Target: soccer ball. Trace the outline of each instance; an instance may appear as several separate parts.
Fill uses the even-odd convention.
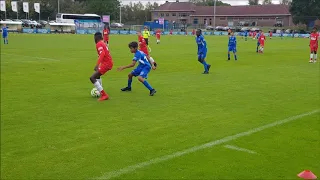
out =
[[[96,98],[99,97],[100,97],[100,92],[95,88],[94,87],[91,91],[91,96]]]

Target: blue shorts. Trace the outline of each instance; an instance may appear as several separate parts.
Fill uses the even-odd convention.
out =
[[[228,46],[228,51],[231,52],[235,52],[233,53],[237,52],[236,47],[237,46]]]
[[[131,72],[132,75],[136,77],[136,76],[140,76],[144,78],[147,78],[149,71],[150,73],[151,67],[147,66],[143,67],[138,67]]]
[[[206,53],[202,53],[198,54],[198,60],[204,60],[206,57]]]
[[[257,42],[257,46],[260,46],[260,42]]]
[[[3,34],[2,36],[3,38],[7,38],[9,36],[7,34]]]

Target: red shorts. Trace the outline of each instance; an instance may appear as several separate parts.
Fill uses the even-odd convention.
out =
[[[264,43],[260,43],[260,46],[264,47],[265,43],[263,42]]]
[[[100,65],[98,68],[99,73],[103,75],[104,74],[108,71],[112,69],[112,65]]]
[[[149,54],[148,49],[140,49],[140,51],[144,52],[148,57]]]
[[[160,35],[156,35],[156,38],[159,39],[160,39]]]
[[[312,46],[311,44],[310,48],[311,52],[317,52],[318,48],[318,46]]]

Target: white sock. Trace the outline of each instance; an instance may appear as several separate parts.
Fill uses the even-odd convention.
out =
[[[102,79],[101,78],[99,79],[96,80],[100,83],[101,87],[102,85]]]
[[[313,59],[313,53],[311,53],[310,56],[310,61],[314,60]]]
[[[261,49],[262,53],[264,49],[262,46]]]
[[[154,63],[154,60],[151,56],[149,59],[151,63]]]
[[[317,61],[317,54],[314,54],[314,61]]]
[[[103,88],[99,82],[97,80],[94,84],[94,85],[97,89],[100,93],[103,89]]]

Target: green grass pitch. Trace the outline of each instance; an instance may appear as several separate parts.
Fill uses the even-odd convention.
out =
[[[127,74],[132,70],[116,71],[116,67],[129,64],[133,56],[126,45],[131,41],[136,40],[136,36],[124,36],[111,35],[110,40],[110,49],[115,64],[114,69],[103,76],[103,86],[112,99],[101,103],[89,95],[93,86],[89,80],[97,59],[97,55],[92,35],[56,35],[10,34],[8,46],[1,41],[1,179],[91,179],[108,176],[110,172],[117,174],[113,179],[297,179],[297,174],[308,168],[320,177],[320,146],[319,139],[320,115],[319,111],[278,126],[273,127],[210,147],[140,167],[138,163],[147,162],[211,142],[234,135],[294,116],[320,109],[319,100],[319,90],[320,76],[319,63],[313,64],[308,63],[309,52],[308,39],[276,38],[267,41],[264,54],[255,53],[256,40],[245,41],[238,36],[238,63],[233,60],[227,62],[227,37],[207,36],[208,49],[207,62],[212,65],[210,75],[203,75],[203,66],[197,62],[195,39],[191,36],[163,36],[160,45],[156,45],[154,36],[151,40],[152,55],[159,65],[158,70],[150,72],[148,81],[158,91],[154,97],[149,97],[149,91],[134,78],[132,92],[124,93],[119,90],[127,85]],[[226,144],[247,150],[242,151],[226,148]],[[123,168],[138,165],[125,173]]]

